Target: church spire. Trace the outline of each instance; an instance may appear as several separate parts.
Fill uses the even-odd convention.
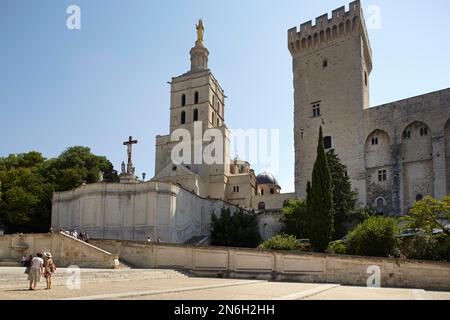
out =
[[[197,39],[195,43],[195,46],[191,49],[190,53],[191,57],[191,72],[206,70],[208,69],[208,59],[209,53],[208,49],[204,45],[204,32],[205,28],[204,27],[203,20],[199,18],[199,22],[196,25],[197,35]]]

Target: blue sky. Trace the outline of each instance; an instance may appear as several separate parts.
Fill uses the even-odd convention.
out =
[[[276,174],[284,191],[294,191],[293,98],[291,58],[287,48],[287,29],[348,4],[342,0],[244,0],[174,0],[162,1],[140,0],[42,0],[38,1],[2,0],[0,4],[0,104],[1,117],[0,136],[0,156],[36,150],[48,157],[55,157],[69,146],[78,145],[90,146],[94,153],[107,156],[118,170],[127,153],[122,144],[130,134],[140,141],[134,149],[134,162],[139,175],[145,171],[150,178],[154,175],[154,144],[156,135],[169,133],[169,79],[189,70],[189,51],[195,40],[195,22],[202,16],[206,26],[205,41],[210,53],[209,66],[228,96],[226,107],[226,124],[233,129],[280,129],[281,169]],[[449,87],[450,64],[448,58],[450,43],[446,30],[450,5],[448,0],[419,1],[411,0],[363,1],[363,8],[376,4],[381,10],[381,29],[369,30],[374,57],[374,69],[371,75],[371,102],[373,106]],[[71,3],[81,7],[81,30],[70,31],[66,27],[66,9]]]

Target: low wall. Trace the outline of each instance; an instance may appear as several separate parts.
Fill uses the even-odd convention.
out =
[[[179,245],[146,243],[129,241],[105,240],[92,240],[93,244],[120,256],[124,260],[139,267],[150,268],[165,268],[182,269],[201,276],[221,276],[234,278],[259,279],[282,281],[314,282],[323,283],[335,283],[346,285],[367,286],[367,280],[371,274],[367,273],[369,266],[378,266],[381,271],[381,286],[386,287],[415,288],[431,290],[450,290],[450,263],[349,256],[327,255],[317,254],[263,251],[251,249],[212,247],[203,247]]]
[[[79,240],[62,233],[55,234],[24,234],[6,235],[0,236],[0,259],[16,259],[19,261],[23,256],[34,255],[38,252],[51,252],[54,260],[57,267],[67,267],[71,265],[76,265],[83,268],[100,268],[109,269],[116,268],[119,264],[117,256]]]

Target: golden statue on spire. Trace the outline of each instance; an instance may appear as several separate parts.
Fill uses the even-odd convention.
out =
[[[202,43],[203,43],[204,37],[204,25],[202,19],[199,19],[199,22],[197,26],[196,24],[197,34],[197,42]]]

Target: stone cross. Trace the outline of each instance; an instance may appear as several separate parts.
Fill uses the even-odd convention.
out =
[[[122,144],[126,146],[127,146],[128,160],[128,164],[131,165],[132,163],[132,146],[133,144],[137,144],[138,142],[137,140],[133,140],[132,136],[130,136],[128,141],[126,141]]]

